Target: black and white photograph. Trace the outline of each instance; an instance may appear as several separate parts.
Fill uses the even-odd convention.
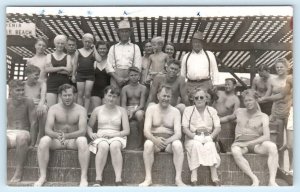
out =
[[[293,43],[293,6],[149,6],[33,6],[6,6],[6,116],[7,170],[6,186],[23,187],[99,187],[114,186],[155,187],[176,186],[180,187],[265,186],[275,187],[293,186],[293,153],[294,149],[293,116],[293,68],[294,64]]]

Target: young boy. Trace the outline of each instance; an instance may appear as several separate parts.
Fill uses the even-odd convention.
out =
[[[149,68],[149,74],[152,78],[152,79],[159,73],[163,73],[165,69],[165,66],[168,60],[168,54],[167,54],[163,52],[162,51],[164,44],[164,39],[160,36],[152,38],[151,42],[153,49],[154,53],[149,57],[150,61]]]
[[[127,109],[128,113],[129,119],[136,119],[138,122],[139,137],[139,148],[141,148],[143,144],[143,137],[144,115],[144,109],[146,98],[146,87],[143,85],[139,84],[140,76],[140,70],[136,67],[130,67],[129,70],[129,84],[123,87],[121,93],[121,106]]]
[[[46,83],[43,81],[39,80],[40,70],[40,68],[33,65],[28,65],[25,70],[26,76],[27,76],[27,80],[25,82],[25,96],[30,99],[32,99],[35,105],[36,114],[38,126],[38,135],[36,143],[37,146],[39,143],[40,138],[44,136],[45,134],[45,129],[44,131],[47,115],[47,105],[45,104],[46,90]]]

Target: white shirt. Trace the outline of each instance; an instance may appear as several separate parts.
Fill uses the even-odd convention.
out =
[[[142,58],[141,57],[141,53],[139,47],[135,44],[128,42],[124,44],[122,44],[119,42],[110,48],[108,55],[107,62],[107,71],[108,73],[113,72],[115,72],[115,69],[127,69],[132,66],[135,66],[141,69],[141,62]]]
[[[198,53],[194,52],[193,50],[188,59],[187,66],[187,73],[186,70],[186,60],[189,53],[185,54],[182,60],[181,67],[181,75],[186,78],[190,80],[198,80],[211,78],[212,80],[213,85],[215,85],[219,84],[218,71],[217,63],[215,57],[213,53],[209,51],[206,51],[208,56],[210,60],[210,75],[209,72],[209,62],[207,57],[203,50],[202,50]]]

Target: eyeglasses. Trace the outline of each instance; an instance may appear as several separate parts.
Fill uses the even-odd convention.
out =
[[[202,100],[206,97],[202,96],[198,96],[194,97],[194,100]]]

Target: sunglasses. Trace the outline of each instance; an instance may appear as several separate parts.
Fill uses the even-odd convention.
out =
[[[203,96],[197,96],[193,98],[195,99],[193,100],[202,100],[206,98]]]

